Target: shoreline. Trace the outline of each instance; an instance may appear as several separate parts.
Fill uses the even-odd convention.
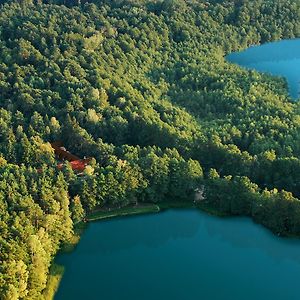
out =
[[[83,233],[88,225],[89,222],[95,222],[120,217],[140,215],[154,213],[159,213],[171,209],[198,209],[210,215],[223,218],[233,216],[225,213],[211,207],[208,202],[204,201],[197,203],[189,201],[180,201],[165,201],[158,204],[150,203],[142,204],[135,206],[131,206],[109,210],[96,210],[90,213],[86,218],[86,222],[81,221],[74,225],[74,233],[72,238],[67,244],[63,244],[57,253],[52,262],[48,276],[47,285],[43,293],[45,300],[53,300],[58,289],[64,273],[64,266],[60,265],[55,262],[55,257],[59,254],[66,254],[72,252],[78,244]],[[264,227],[270,230],[275,234],[268,226],[261,224]],[[286,235],[289,238],[296,238],[292,235]],[[250,216],[245,216],[250,218],[253,220]],[[281,234],[281,237],[286,236]]]
[[[55,259],[58,254],[66,254],[72,252],[80,241],[80,239],[89,222],[93,222],[120,217],[139,215],[146,214],[155,213],[159,213],[161,210],[160,206],[156,204],[144,204],[133,207],[126,207],[118,209],[118,208],[110,211],[106,210],[105,211],[101,210],[92,212],[89,216],[86,217],[86,222],[82,221],[74,225],[74,233],[72,238],[68,243],[61,245],[61,247],[54,258],[50,267],[46,287],[43,292],[44,300],[53,300],[58,289],[62,278],[64,273],[64,266],[60,265],[55,262]]]
[[[93,222],[101,220],[113,218],[123,216],[135,215],[140,214],[144,214],[151,213],[160,212],[160,206],[155,204],[141,204],[143,205],[138,205],[136,206],[119,208],[111,210],[103,210],[95,211],[90,214],[86,217],[87,222]]]

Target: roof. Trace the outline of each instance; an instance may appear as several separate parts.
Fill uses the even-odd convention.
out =
[[[92,159],[93,158],[87,158],[81,159],[75,155],[71,153],[65,149],[63,144],[60,140],[55,142],[51,143],[51,145],[54,150],[56,156],[60,159],[69,161],[73,170],[78,172],[82,172],[84,171],[86,167]],[[65,164],[66,163],[62,162],[57,165],[57,167],[60,171],[64,166]]]
[[[76,171],[83,172],[88,164],[91,160],[93,158],[88,158],[86,159],[81,159],[73,161],[70,162],[71,166],[73,171]],[[66,163],[59,163],[57,166],[58,169],[62,169],[65,164]]]
[[[80,160],[80,158],[73,154],[68,151],[66,151],[64,147],[62,142],[58,141],[58,142],[51,143],[51,145],[54,150],[55,155],[61,159],[64,159],[71,162],[74,161]]]

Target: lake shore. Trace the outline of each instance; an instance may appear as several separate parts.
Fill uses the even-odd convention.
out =
[[[245,299],[250,300],[254,297],[260,298],[263,279],[269,275],[272,279],[262,286],[266,294],[270,293],[274,287],[273,282],[279,278],[284,282],[274,294],[285,295],[286,285],[290,287],[288,299],[295,299],[296,291],[292,289],[291,278],[284,275],[282,268],[288,273],[296,274],[300,272],[298,248],[299,242],[280,239],[247,218],[241,217],[216,218],[196,209],[170,209],[160,214],[150,214],[146,216],[137,217],[119,218],[109,221],[90,223],[75,251],[69,254],[60,256],[57,261],[66,268],[55,299],[59,300],[69,299],[96,298],[101,287],[102,299],[122,299],[125,293],[127,299],[143,299],[145,289],[149,295],[146,299],[161,298],[170,291],[174,291],[172,296],[176,299],[182,299],[186,290],[182,291],[181,287],[182,281],[188,288],[187,299],[199,298],[203,295],[211,299],[211,280],[215,278],[221,284],[222,290],[215,290],[215,299],[221,299],[226,289],[226,299],[243,299],[244,291],[249,285],[249,277],[240,275],[246,267],[251,271],[251,277],[255,290]],[[157,286],[162,286],[158,274],[167,280],[159,291],[151,290],[152,282]],[[121,283],[123,278],[125,282],[121,289],[113,289],[115,282]],[[228,269],[235,280],[228,278]],[[112,270],[120,270],[111,275],[107,275]],[[236,281],[243,287],[237,290]],[[138,282],[132,282],[135,273]],[[204,284],[199,287],[199,278]],[[281,300],[285,297],[272,297]],[[114,276],[116,280],[112,281],[110,276]],[[152,270],[145,273],[141,270]],[[158,260],[158,256],[164,259]],[[265,267],[263,272],[261,265]],[[297,280],[294,275],[293,280]],[[174,286],[174,282],[179,283]]]
[[[134,206],[133,206],[114,209],[103,209],[94,211],[86,217],[86,221],[89,222],[97,221],[110,218],[133,215],[151,213],[159,212],[160,211],[160,207],[158,205],[154,204],[139,204]]]
[[[69,253],[73,251],[80,240],[80,238],[89,222],[99,221],[112,218],[129,216],[153,213],[157,213],[161,211],[161,207],[157,205],[148,203],[150,204],[142,204],[133,206],[114,209],[102,209],[96,210],[92,212],[87,216],[86,215],[85,221],[82,221],[74,225],[74,233],[70,241],[66,243],[61,246],[60,253]],[[64,273],[64,267],[54,262],[53,262],[48,276],[47,285],[44,291],[43,295],[46,300],[52,300],[59,286],[61,280]]]
[[[217,210],[212,208],[206,201],[204,201],[197,203],[190,201],[165,201],[157,204],[151,203],[145,203],[132,206],[125,207],[112,209],[104,208],[98,209],[93,211],[85,217],[85,221],[82,221],[74,225],[74,234],[72,238],[69,242],[62,245],[60,251],[61,253],[65,253],[72,252],[78,243],[80,238],[89,222],[94,222],[113,218],[129,216],[138,215],[144,214],[157,213],[170,209],[181,209],[194,208],[199,209],[211,215],[222,217],[228,216],[228,215]]]
[[[157,204],[151,203],[146,203],[120,208],[103,208],[95,210],[86,216],[85,221],[82,221],[74,225],[74,234],[71,240],[67,243],[63,244],[60,250],[60,253],[68,253],[73,252],[79,242],[82,235],[89,223],[99,221],[115,218],[129,216],[130,216],[163,212],[169,209],[198,209],[210,215],[221,217],[228,217],[232,216],[213,208],[206,200],[195,203],[194,201],[180,200],[174,201],[165,201]],[[44,292],[44,296],[46,300],[54,299],[54,296],[58,288],[64,272],[64,267],[58,264],[54,261],[50,269],[47,286]]]

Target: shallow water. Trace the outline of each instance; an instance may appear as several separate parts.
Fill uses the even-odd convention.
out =
[[[284,40],[277,42],[270,43],[259,46],[254,46],[240,52],[231,53],[231,54],[227,56],[228,61],[238,64],[245,67],[259,71],[266,72],[275,75],[284,76],[287,80],[289,87],[291,97],[298,100],[300,89],[300,39],[294,39],[292,40]]]
[[[55,299],[60,300],[74,299],[133,300],[174,299],[178,300],[207,299],[211,300],[216,299],[236,300],[269,299],[277,300],[282,299],[299,299],[300,287],[298,283],[300,276],[300,241],[280,238],[274,235],[264,228],[254,223],[249,218],[219,218],[211,216],[196,210],[171,210],[163,213],[123,218],[89,224],[76,250],[70,254],[59,255],[57,262],[65,265],[65,273]]]

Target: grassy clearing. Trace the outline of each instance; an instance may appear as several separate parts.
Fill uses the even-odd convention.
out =
[[[102,211],[96,211],[90,214],[87,218],[88,221],[95,221],[110,218],[121,216],[133,215],[140,214],[150,213],[159,212],[161,208],[157,205],[153,204],[146,205],[145,203],[145,205],[141,205],[130,207],[126,207],[118,209]]]

